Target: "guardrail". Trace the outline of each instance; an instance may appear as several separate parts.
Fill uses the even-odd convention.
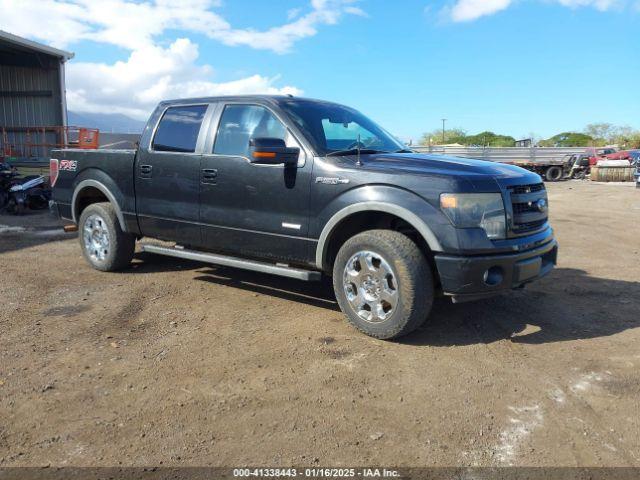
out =
[[[429,153],[461,157],[466,158],[474,158],[497,162],[510,163],[519,163],[560,164],[564,156],[568,154],[573,154],[584,153],[585,148],[545,147],[466,147],[444,146],[411,146],[410,148],[421,153]]]

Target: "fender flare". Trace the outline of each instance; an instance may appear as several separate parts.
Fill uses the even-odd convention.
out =
[[[407,209],[396,205],[382,202],[368,201],[354,204],[340,210],[331,217],[324,227],[321,233],[316,250],[316,267],[321,270],[324,270],[324,262],[326,255],[327,244],[337,225],[344,219],[353,214],[365,211],[380,212],[388,213],[396,216],[404,220],[417,230],[427,243],[430,249],[435,252],[443,251],[441,245],[431,229],[419,216]]]
[[[115,197],[107,187],[102,183],[96,180],[91,179],[87,179],[81,181],[76,187],[73,194],[71,206],[72,206],[72,220],[77,225],[79,220],[76,216],[78,195],[85,187],[93,187],[99,190],[104,194],[115,209],[116,215],[120,224],[120,228],[125,232],[125,226],[124,217],[117,201]]]

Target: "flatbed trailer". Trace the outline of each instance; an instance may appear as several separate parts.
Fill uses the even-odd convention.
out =
[[[412,150],[422,153],[429,153],[455,156],[465,158],[472,158],[518,166],[538,174],[547,181],[557,181],[569,176],[571,167],[570,159],[572,155],[584,153],[585,149],[580,147],[573,148],[553,147],[486,147],[442,146],[411,146]]]
[[[498,160],[497,162],[521,167],[538,174],[547,181],[558,181],[568,176],[570,172],[571,166],[567,160],[554,160],[536,161],[518,160],[510,161]]]

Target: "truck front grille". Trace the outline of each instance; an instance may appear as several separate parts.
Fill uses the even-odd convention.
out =
[[[518,214],[530,212],[538,212],[538,211],[537,207],[528,203],[512,203],[514,216],[516,214]]]
[[[532,232],[537,230],[541,228],[548,221],[545,219],[519,224],[514,224],[513,230],[515,233],[520,234]]]
[[[533,233],[544,228],[548,220],[547,195],[544,183],[538,184],[510,186],[508,190],[510,201],[510,232],[512,236],[518,236]]]
[[[515,186],[510,187],[512,193],[517,194],[522,194],[533,193],[545,190],[545,186],[543,182],[538,184],[535,184]]]

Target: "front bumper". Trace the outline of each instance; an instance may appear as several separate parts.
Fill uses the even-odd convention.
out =
[[[548,274],[556,266],[558,246],[556,240],[552,238],[550,242],[531,250],[510,254],[483,256],[460,256],[436,255],[435,260],[444,294],[452,297],[453,303],[458,303],[492,296],[515,288],[519,288]]]

